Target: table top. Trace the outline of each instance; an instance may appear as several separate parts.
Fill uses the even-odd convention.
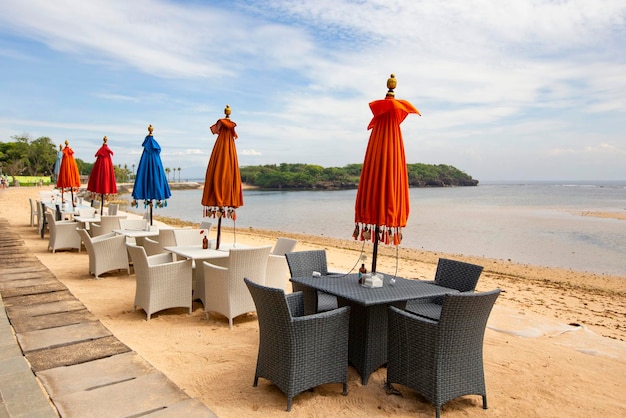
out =
[[[188,246],[167,246],[162,248],[165,250],[171,252],[182,257],[196,260],[201,259],[221,258],[229,256],[229,250],[233,248],[248,248],[250,247],[240,244],[227,244],[221,243],[219,251],[213,248],[203,249],[201,244]]]
[[[160,235],[158,230],[153,225],[149,231],[144,230],[128,229],[115,229],[111,231],[119,235],[123,235],[127,237],[133,238],[144,237],[151,237]]]
[[[74,215],[74,220],[78,221],[79,222],[99,222],[101,219],[99,214],[98,214],[94,216],[84,216]]]
[[[291,281],[297,283],[367,306],[390,303],[428,297],[437,296],[458,292],[458,291],[418,280],[410,280],[385,274],[383,280],[383,287],[377,288],[370,288],[362,286],[358,281],[358,274],[300,277],[292,277]],[[396,280],[393,285],[389,282],[393,276]]]

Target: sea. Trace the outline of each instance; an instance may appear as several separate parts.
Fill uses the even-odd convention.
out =
[[[588,216],[582,216],[583,212],[601,212],[626,213],[626,181],[565,181],[561,182],[481,182],[477,187],[410,188],[411,209],[407,226],[403,230],[403,240],[401,246],[437,252],[478,256],[512,261],[518,263],[553,267],[626,277],[626,220]],[[223,225],[234,226],[238,229],[255,228],[345,239],[352,239],[356,190],[312,191],[274,191],[244,190],[244,205],[237,210],[237,221],[224,220]],[[195,222],[202,221],[201,190],[173,190],[166,207],[154,209],[154,214]],[[146,209],[141,206],[127,210],[142,212]]]

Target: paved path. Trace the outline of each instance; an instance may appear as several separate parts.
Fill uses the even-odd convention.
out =
[[[166,377],[120,341],[70,293],[68,289],[25,247],[24,242],[5,219],[0,219],[0,310],[0,418],[11,417],[45,418],[50,417],[129,417],[133,416],[162,417],[217,417],[212,411],[199,401],[191,398]]]

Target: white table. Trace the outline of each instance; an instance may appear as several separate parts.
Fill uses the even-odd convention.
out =
[[[203,261],[209,261],[213,264],[225,266],[229,255],[229,250],[233,248],[248,248],[250,247],[242,244],[227,244],[221,243],[219,250],[211,248],[203,249],[201,244],[189,246],[171,246],[163,247],[164,250],[177,255],[177,256],[193,260],[195,265],[193,272],[193,294],[194,299],[200,299],[204,306],[204,292],[205,294]]]
[[[141,238],[158,236],[159,232],[158,228],[151,227],[150,230],[124,229],[115,229],[111,231],[119,235],[123,235],[129,238]]]

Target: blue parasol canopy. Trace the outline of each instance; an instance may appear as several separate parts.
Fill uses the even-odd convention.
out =
[[[142,144],[143,150],[139,163],[132,192],[132,196],[135,201],[140,200],[144,200],[144,204],[150,207],[150,216],[152,219],[152,212],[153,200],[156,200],[157,207],[166,206],[165,200],[171,197],[171,193],[165,172],[160,157],[161,148],[152,135],[153,129],[151,124],[148,129],[149,133]]]
[[[55,178],[55,182],[58,177],[63,156],[64,155],[62,149],[62,144],[60,144],[59,147],[59,151],[57,151],[57,154],[53,173],[54,173]]]

